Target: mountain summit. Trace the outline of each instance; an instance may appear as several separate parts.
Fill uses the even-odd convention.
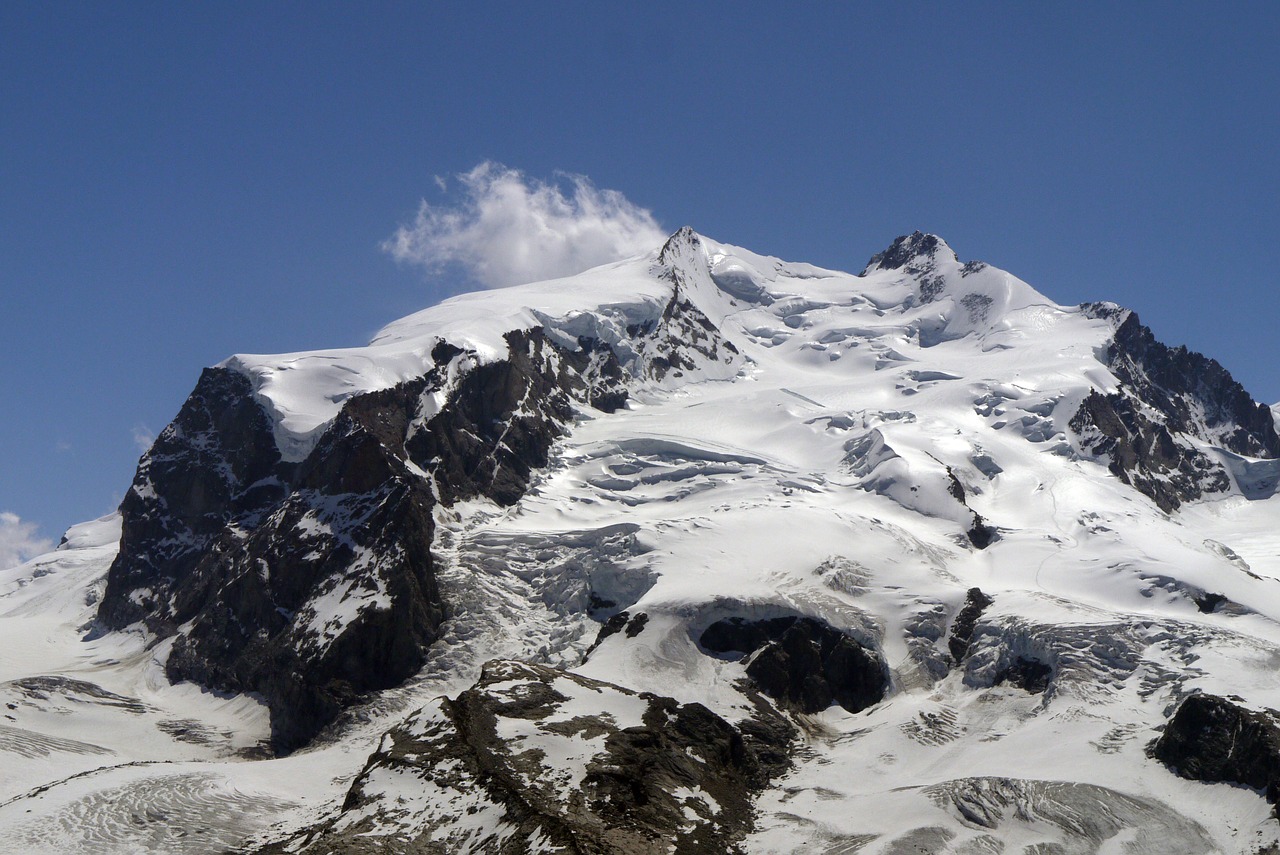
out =
[[[923,233],[917,230],[910,235],[900,236],[884,251],[873,256],[862,273],[863,276],[875,271],[904,270],[909,273],[918,273],[933,266],[936,258],[941,255],[944,260],[958,261],[958,257],[942,239],[935,235]]]
[[[919,232],[898,238],[857,276],[761,255],[682,229],[649,253],[563,279],[456,297],[384,327],[366,347],[232,358],[203,372],[192,394],[143,458],[117,515],[72,529],[60,549],[0,576],[0,694],[11,715],[1,727],[0,836],[27,851],[64,851],[91,832],[103,852],[777,853],[786,852],[1264,852],[1280,838],[1272,807],[1280,790],[1280,601],[1275,543],[1280,447],[1275,418],[1210,358],[1159,343],[1134,313],[1109,303],[1061,307],[1007,271],[959,258],[940,237]]]

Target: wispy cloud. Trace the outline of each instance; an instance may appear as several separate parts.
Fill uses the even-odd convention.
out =
[[[134,425],[131,432],[133,442],[140,452],[145,453],[150,449],[155,440],[155,434],[145,425],[140,423]]]
[[[53,542],[38,535],[38,528],[36,524],[22,521],[18,515],[6,511],[0,513],[0,570],[7,569],[22,563],[37,555],[52,549]]]
[[[449,181],[436,179],[449,198],[437,206],[423,200],[413,223],[400,227],[382,246],[398,260],[421,265],[436,273],[455,265],[483,287],[496,288],[573,274],[598,265],[648,251],[660,245],[665,235],[650,211],[632,203],[618,191],[597,188],[586,176],[559,172],[549,183],[494,162],[485,162]]]

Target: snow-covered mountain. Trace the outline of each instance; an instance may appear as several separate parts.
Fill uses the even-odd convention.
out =
[[[846,853],[1196,853],[1276,851],[1280,769],[1280,438],[1272,409],[1254,402],[1216,361],[1157,342],[1133,313],[1111,304],[1060,307],[1014,276],[980,262],[961,263],[937,236],[900,237],[856,276],[761,256],[681,229],[654,252],[565,279],[458,297],[387,326],[364,348],[233,358],[203,373],[192,395],[142,460],[118,515],[73,528],[56,551],[0,575],[0,849],[17,852]]]

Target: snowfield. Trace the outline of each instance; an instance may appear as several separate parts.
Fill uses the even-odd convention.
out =
[[[285,460],[303,460],[349,399],[424,375],[441,340],[465,350],[453,373],[504,357],[506,331],[539,327],[564,348],[588,338],[609,345],[633,374],[627,406],[609,415],[584,406],[523,499],[507,508],[479,498],[437,508],[434,552],[449,616],[421,671],[405,684],[367,698],[306,749],[270,757],[268,715],[259,699],[169,683],[162,668],[171,643],[141,629],[103,633],[95,612],[121,534],[118,515],[73,527],[58,549],[0,576],[0,850],[11,852],[198,853],[268,846],[325,852],[317,829],[359,830],[365,844],[403,852],[419,830],[450,816],[451,852],[494,852],[516,832],[486,792],[444,785],[456,769],[423,776],[376,765],[363,778],[359,814],[340,815],[349,788],[394,727],[423,736],[440,722],[437,704],[470,688],[490,659],[566,668],[585,681],[557,680],[565,705],[545,720],[498,718],[498,739],[542,765],[537,787],[569,804],[606,740],[565,724],[600,716],[614,729],[639,726],[643,692],[704,706],[731,723],[753,715],[746,656],[711,653],[699,639],[717,620],[815,617],[884,657],[886,696],[865,710],[783,711],[797,734],[789,768],[755,796],[753,825],[739,842],[742,853],[1255,853],[1280,838],[1272,807],[1258,789],[1183,779],[1147,753],[1180,700],[1197,691],[1238,698],[1251,709],[1280,709],[1280,512],[1269,464],[1222,449],[1221,424],[1176,442],[1222,463],[1231,483],[1169,513],[1115,475],[1069,425],[1086,398],[1122,387],[1101,356],[1127,313],[1057,305],[1011,274],[980,263],[962,264],[942,242],[896,266],[885,258],[857,276],[769,258],[682,231],[667,260],[677,288],[733,347],[722,360],[656,376],[640,369],[654,359],[634,331],[660,322],[674,287],[653,253],[561,280],[461,296],[388,325],[366,348],[230,358],[223,365],[248,377]],[[364,556],[311,607],[318,628],[385,606],[385,591],[358,584]],[[970,588],[991,598],[958,662],[947,645]],[[720,809],[705,789],[677,792],[691,823]],[[602,636],[599,603],[646,620]],[[425,398],[417,418],[427,423],[447,402],[454,379]],[[534,840],[518,851],[568,851]]]

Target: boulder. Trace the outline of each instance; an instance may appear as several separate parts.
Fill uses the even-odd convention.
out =
[[[1151,754],[1181,776],[1199,781],[1236,783],[1262,790],[1273,805],[1280,799],[1280,715],[1271,710],[1251,710],[1228,698],[1196,693],[1182,702],[1151,749]]]
[[[811,617],[782,617],[756,621],[734,618],[720,620],[708,627],[698,639],[702,647],[714,653],[737,653],[746,656],[746,674],[762,692],[780,703],[802,713],[820,712],[835,703],[851,712],[859,712],[883,699],[887,682],[887,668],[878,654],[868,650],[847,634]]]

